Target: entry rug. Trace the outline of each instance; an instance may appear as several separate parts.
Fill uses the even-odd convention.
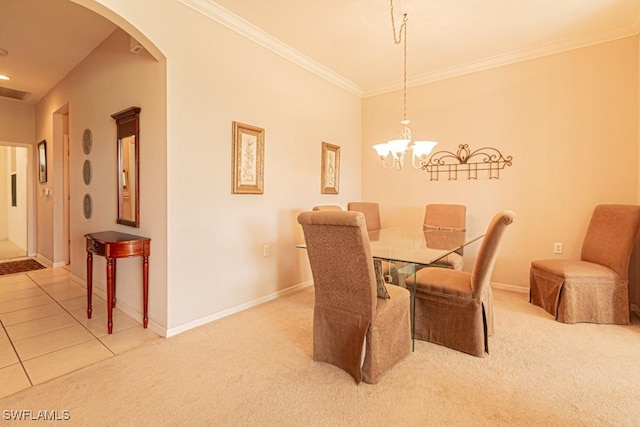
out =
[[[32,259],[28,259],[26,260],[15,261],[0,263],[0,275],[4,275],[18,273],[47,268],[36,261]]]

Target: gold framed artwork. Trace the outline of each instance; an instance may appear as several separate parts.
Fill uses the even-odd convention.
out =
[[[321,194],[338,194],[339,192],[340,155],[340,147],[326,142],[322,142],[321,173]]]
[[[254,126],[234,121],[232,122],[233,128],[233,135],[232,139],[233,147],[233,188],[232,190],[234,194],[264,194],[264,129]]]

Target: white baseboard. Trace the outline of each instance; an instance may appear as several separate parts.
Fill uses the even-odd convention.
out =
[[[246,303],[227,309],[209,316],[186,323],[177,327],[171,328],[166,330],[166,337],[170,337],[194,328],[228,316],[245,310],[286,295],[297,292],[300,290],[313,284],[312,280],[307,281],[280,291],[275,292]]]
[[[36,261],[48,268],[52,268],[53,264],[53,262],[48,259],[40,254],[36,254],[35,257]]]

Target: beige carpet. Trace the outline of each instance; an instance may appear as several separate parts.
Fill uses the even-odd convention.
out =
[[[477,358],[429,343],[417,342],[416,351],[387,374],[378,385],[356,384],[347,374],[330,365],[313,362],[311,356],[312,287],[300,292],[116,357],[0,400],[0,410],[46,410],[69,411],[70,421],[63,425],[122,426],[182,425],[323,426],[449,425],[584,426],[640,426],[640,325],[622,326],[584,324],[566,325],[555,322],[540,309],[528,304],[526,295],[497,291],[495,296],[496,314],[496,334],[490,341],[490,356]]]

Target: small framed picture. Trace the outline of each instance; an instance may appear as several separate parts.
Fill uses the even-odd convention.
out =
[[[233,147],[233,188],[232,190],[234,194],[264,194],[264,138],[265,130],[261,128],[233,121],[233,135],[232,139]]]
[[[339,194],[340,156],[340,147],[326,142],[322,142],[321,174],[321,194]]]
[[[38,175],[40,183],[47,183],[47,168],[46,145],[46,140],[42,140],[38,145]]]

